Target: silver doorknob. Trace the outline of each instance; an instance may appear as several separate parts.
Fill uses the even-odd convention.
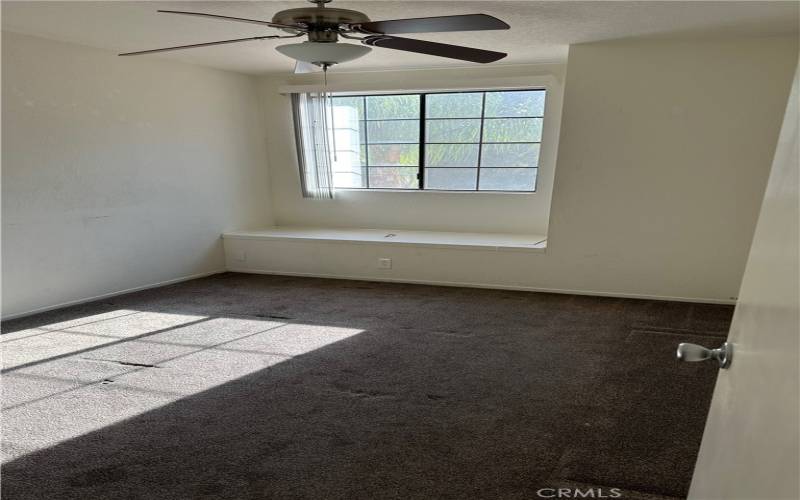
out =
[[[718,361],[720,368],[726,369],[731,365],[733,354],[733,344],[726,342],[720,348],[714,349],[709,349],[699,345],[690,343],[680,343],[677,349],[677,359],[686,362],[694,362],[714,359]]]

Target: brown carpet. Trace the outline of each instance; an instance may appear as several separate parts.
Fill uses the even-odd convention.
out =
[[[4,323],[4,415],[2,495],[10,499],[244,499],[255,498],[298,499],[543,499],[556,488],[619,489],[628,500],[686,496],[717,372],[711,363],[677,364],[673,351],[681,340],[717,346],[727,333],[733,307],[669,302],[226,273]]]

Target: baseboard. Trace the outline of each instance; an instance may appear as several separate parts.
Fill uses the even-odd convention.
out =
[[[669,301],[726,305],[735,305],[737,301],[728,299],[682,297],[612,292],[563,289],[510,285],[462,282],[427,280],[418,280],[348,275],[339,275],[319,273],[307,273],[249,269],[228,268],[228,272],[289,276],[310,277],[378,282],[404,283],[441,286],[507,290],[565,294],[636,299]]]
[[[222,273],[227,271],[243,273],[339,279],[364,281],[404,283],[441,286],[494,289],[550,293],[653,300],[673,301],[727,305],[734,305],[737,301],[728,299],[700,298],[682,297],[597,291],[574,290],[497,284],[426,280],[417,280],[390,278],[379,278],[367,276],[341,275],[318,273],[308,273],[230,268],[195,274],[155,283],[75,300],[13,314],[1,316],[2,321],[10,320],[44,312],[130,293],[169,285]]]
[[[155,283],[94,296],[70,301],[27,311],[8,315],[3,315],[0,319],[5,321],[32,315],[44,312],[103,299],[144,290],[155,288],[209,276],[226,272],[225,268],[212,271],[190,275]]]

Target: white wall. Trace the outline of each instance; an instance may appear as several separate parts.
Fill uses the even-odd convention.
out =
[[[2,38],[2,276],[4,317],[81,299],[223,269],[224,260],[220,234],[228,229],[271,225],[263,125],[257,85],[252,77],[147,58],[120,58],[110,52],[4,32]]]
[[[225,240],[228,256],[246,252],[247,262],[227,261],[230,268],[243,270],[457,284],[730,302],[737,294],[784,111],[798,50],[797,37],[718,40],[634,40],[577,45],[570,48],[564,97],[564,105],[546,254],[308,243]],[[272,124],[270,146],[274,209],[278,223],[319,224],[331,222],[326,212],[359,225],[371,215],[350,214],[388,200],[390,210],[400,204],[393,198],[371,193],[365,203],[302,203],[295,197],[299,190],[290,176],[288,152],[275,152],[275,141],[289,141],[285,132],[275,132],[276,123],[289,123],[285,108],[267,107]],[[480,208],[480,200],[470,195],[454,195],[450,198],[436,198],[425,210],[431,214],[450,212],[457,221],[461,207]],[[429,215],[410,209],[380,223],[424,228]],[[534,212],[507,212],[484,221],[484,226],[506,230],[505,218],[536,218]],[[393,257],[393,270],[376,270],[376,257]]]
[[[547,229],[557,146],[564,71],[564,64],[527,65],[385,72],[337,72],[338,68],[331,69],[328,79],[329,91],[401,91],[410,90],[506,87],[510,88],[547,86],[546,114],[536,193],[465,193],[390,191],[338,190],[335,200],[305,199],[301,197],[289,97],[279,92],[289,86],[317,85],[322,80],[318,74],[262,78],[262,90],[266,105],[267,127],[273,208],[277,225],[485,232],[547,234]]]

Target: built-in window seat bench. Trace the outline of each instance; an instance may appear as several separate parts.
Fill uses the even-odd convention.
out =
[[[284,227],[257,230],[233,231],[223,234],[227,270],[237,272],[303,276],[496,288],[528,289],[521,282],[531,265],[545,257],[546,237],[541,235],[335,228]]]
[[[527,251],[542,252],[546,247],[546,237],[542,235],[424,231],[341,228],[317,228],[284,226],[257,230],[228,232],[223,234],[224,240],[268,240],[334,242],[343,243],[438,247],[506,251]]]

